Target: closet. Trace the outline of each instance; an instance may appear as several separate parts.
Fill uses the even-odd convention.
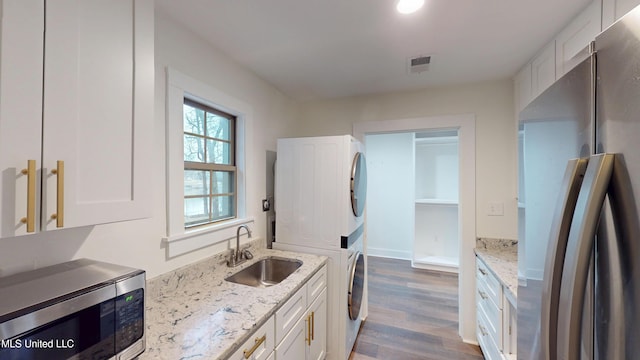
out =
[[[414,133],[413,148],[415,185],[414,190],[414,238],[413,243],[412,266],[420,268],[452,272],[458,272],[459,256],[459,221],[458,207],[459,175],[458,136],[457,129],[451,130],[436,130],[425,132]]]

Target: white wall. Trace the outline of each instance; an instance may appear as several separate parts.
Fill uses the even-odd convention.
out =
[[[517,174],[516,167],[517,150],[513,102],[513,88],[510,80],[506,80],[463,85],[409,92],[366,96],[302,103],[301,122],[298,129],[299,135],[331,135],[352,133],[352,124],[359,122],[392,120],[444,115],[476,114],[476,172],[477,190],[476,194],[477,220],[476,236],[480,237],[517,239],[517,214],[516,191]],[[504,216],[487,216],[489,202],[504,202]]]
[[[423,198],[430,199],[453,200],[458,200],[459,175],[458,146],[458,142],[455,141],[447,143],[417,143],[415,157],[415,198],[419,199]]]
[[[367,244],[368,254],[372,255],[407,259],[411,259],[413,244],[413,188],[414,184],[413,171],[413,133],[400,133],[396,134],[368,135],[366,139],[367,179]]]
[[[252,106],[254,115],[247,141],[249,145],[246,158],[247,176],[247,215],[255,218],[254,237],[265,238],[266,221],[261,209],[261,199],[265,197],[265,162],[267,150],[275,151],[277,137],[292,136],[298,109],[295,102],[194,35],[156,11],[156,25],[155,54],[156,58],[155,127],[148,132],[154,138],[153,168],[153,181],[150,185],[153,189],[153,217],[148,219],[58,231],[48,233],[0,240],[0,275],[4,275],[82,257],[86,257],[145,269],[149,278],[209,256],[219,251],[219,246],[201,249],[167,261],[160,239],[166,235],[165,180],[165,69],[168,65],[183,73],[207,83]]]

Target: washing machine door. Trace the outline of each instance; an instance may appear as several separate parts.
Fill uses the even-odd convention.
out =
[[[362,303],[365,271],[364,257],[361,252],[357,252],[354,257],[356,258],[351,265],[348,294],[348,315],[351,320],[356,320],[359,316]]]
[[[363,214],[366,198],[367,178],[366,163],[363,152],[357,152],[353,160],[351,172],[351,203],[353,212],[356,217],[359,217]]]

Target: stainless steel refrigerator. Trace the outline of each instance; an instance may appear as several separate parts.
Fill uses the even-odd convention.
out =
[[[520,113],[519,156],[519,229],[518,260],[519,284],[517,295],[518,359],[597,359],[601,360],[640,359],[640,229],[637,206],[640,201],[640,9],[636,8],[598,36],[590,47],[590,56],[556,82],[533,101]]]

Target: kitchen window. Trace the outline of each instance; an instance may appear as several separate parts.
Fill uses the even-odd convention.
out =
[[[251,145],[245,141],[253,116],[251,106],[221,90],[171,68],[167,68],[166,99],[165,109],[166,157],[167,225],[163,243],[168,259],[173,257],[207,247],[210,252],[228,251],[229,241],[235,239],[237,226],[244,224],[253,224],[254,218],[247,216],[246,203],[246,147]]]
[[[184,187],[184,224],[186,228],[212,223],[236,217],[236,198],[235,191],[236,187],[235,144],[235,129],[236,117],[232,115],[186,98],[183,105]]]

